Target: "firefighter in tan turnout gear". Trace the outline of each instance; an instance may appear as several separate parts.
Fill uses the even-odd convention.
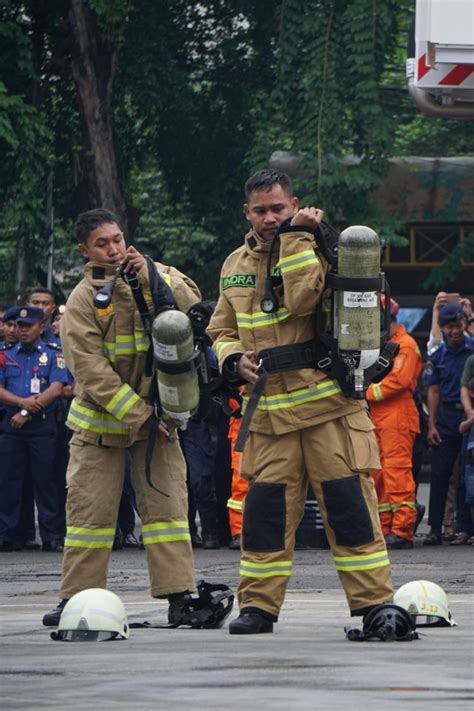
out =
[[[87,261],[83,279],[71,293],[61,325],[61,337],[67,364],[74,377],[75,398],[72,402],[67,424],[73,431],[67,475],[67,525],[59,606],[43,617],[43,625],[57,625],[65,603],[76,593],[87,588],[105,588],[108,564],[114,540],[127,451],[132,456],[132,480],[136,492],[153,598],[169,597],[169,617],[195,589],[192,552],[187,516],[186,470],[184,460],[173,426],[168,430],[161,425],[153,448],[151,471],[159,493],[146,482],[145,463],[150,418],[154,409],[147,399],[150,388],[150,378],[145,376],[145,359],[149,344],[130,286],[121,279],[117,280],[110,305],[100,309],[94,305],[94,297],[124,264],[124,273],[135,272],[141,285],[144,298],[152,314],[153,308],[145,259],[135,248],[127,246],[117,218],[107,210],[97,209],[81,214],[76,222],[76,236],[80,251]],[[157,269],[172,291],[179,308],[185,311],[200,299],[199,290],[193,282],[174,268],[157,264]]]
[[[269,360],[265,358],[263,365],[268,373],[268,379],[253,416],[241,463],[242,475],[251,482],[244,506],[239,592],[240,616],[230,624],[230,634],[271,632],[280,610],[291,573],[296,528],[302,516],[309,478],[318,501],[335,564],[353,616],[364,615],[375,606],[393,598],[389,559],[379,521],[376,496],[370,472],[380,467],[373,426],[366,412],[365,401],[344,398],[336,381],[310,366],[273,372]],[[263,169],[246,182],[245,216],[251,225],[244,244],[230,255],[223,265],[219,300],[208,330],[222,370],[230,378],[247,380],[247,400],[258,378],[260,351],[274,347],[289,346],[284,357],[291,359],[291,347],[314,338],[314,309],[322,296],[328,264],[315,248],[314,231],[323,218],[322,211],[313,207],[300,209],[287,174]],[[261,308],[270,242],[285,219],[291,221],[281,232],[272,267],[279,307],[271,313],[264,313]]]

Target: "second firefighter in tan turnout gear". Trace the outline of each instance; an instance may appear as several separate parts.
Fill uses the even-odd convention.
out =
[[[309,366],[270,373],[252,420],[241,463],[241,474],[251,482],[244,506],[239,592],[240,616],[230,624],[230,632],[236,634],[270,632],[279,614],[291,572],[296,529],[303,514],[308,478],[316,495],[334,560],[352,615],[363,615],[377,604],[391,600],[393,595],[388,555],[380,526],[374,485],[370,472],[380,467],[373,426],[365,410],[365,403],[344,398],[336,381]],[[245,400],[258,380],[259,354],[263,349],[288,345],[287,357],[291,360],[291,346],[314,339],[314,308],[323,295],[327,263],[315,247],[313,232],[322,219],[323,211],[313,208],[300,209],[287,175],[265,169],[251,177],[246,184],[245,214],[252,228],[245,238],[245,243],[228,257],[222,268],[220,297],[208,330],[222,369],[227,377],[247,380]],[[261,310],[269,246],[278,228],[286,220],[290,223],[281,230],[272,268],[278,302],[278,309],[269,314]]]
[[[87,260],[84,277],[71,294],[60,327],[66,362],[74,377],[75,397],[71,405],[67,424],[73,431],[67,475],[67,529],[60,596],[64,602],[82,589],[106,586],[108,564],[114,540],[127,450],[132,456],[132,480],[136,493],[153,597],[169,597],[194,590],[193,559],[187,518],[186,467],[177,438],[169,438],[163,427],[156,438],[151,466],[152,480],[161,493],[149,486],[145,476],[145,460],[150,418],[154,410],[148,399],[151,378],[145,376],[145,360],[149,344],[131,289],[121,278],[117,280],[110,305],[100,309],[93,304],[95,293],[111,280],[119,265],[126,264],[125,271],[134,271],[140,282],[148,308],[154,313],[145,258],[132,247],[127,247],[116,217],[107,210],[97,209],[80,215],[76,224],[76,235],[81,253]],[[193,282],[174,268],[156,264],[161,276],[171,288],[178,306],[185,311],[200,299],[199,291]],[[54,624],[56,618],[53,613],[44,617],[43,624]]]

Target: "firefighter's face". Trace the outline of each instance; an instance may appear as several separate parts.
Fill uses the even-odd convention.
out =
[[[297,197],[290,197],[278,183],[269,190],[257,190],[252,192],[249,198],[249,202],[244,205],[244,213],[247,219],[251,224],[255,231],[259,233],[264,239],[268,241],[272,239],[281,223],[288,218],[292,218],[297,211],[299,203]]]
[[[124,236],[121,230],[117,224],[113,222],[108,222],[100,225],[88,234],[87,240],[78,246],[82,255],[91,262],[98,262],[113,265],[118,267],[125,257],[127,248]]]

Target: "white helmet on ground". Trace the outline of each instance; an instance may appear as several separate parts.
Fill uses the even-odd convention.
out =
[[[129,628],[127,616],[123,603],[117,595],[109,590],[98,588],[90,588],[82,591],[74,595],[67,603],[62,612],[57,632],[51,633],[52,639],[63,641],[106,641],[118,638],[126,639],[129,635]]]
[[[438,585],[432,582],[424,580],[416,580],[401,586],[394,596],[394,602],[408,611],[415,619],[417,626],[453,626],[456,624],[452,618],[451,613],[449,609],[447,596],[443,589]]]

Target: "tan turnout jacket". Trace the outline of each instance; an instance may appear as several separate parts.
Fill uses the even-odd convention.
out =
[[[276,291],[280,304],[277,312],[270,314],[262,312],[260,302],[264,291],[269,245],[255,230],[246,235],[244,244],[228,256],[221,271],[219,300],[208,329],[221,369],[229,356],[252,350],[258,354],[263,348],[306,342],[314,337],[314,310],[323,293],[327,263],[315,247],[313,235],[302,228],[289,227],[280,235],[279,246],[275,251],[272,266],[274,274],[282,273],[283,295],[279,286]],[[348,399],[341,394],[338,384],[321,371],[308,368],[270,375],[251,423],[251,431],[267,434],[280,434],[310,426],[348,414],[355,427],[362,421],[365,430],[372,425],[356,415],[365,407],[366,403]],[[247,397],[253,386],[247,385],[244,390]]]
[[[93,303],[94,294],[111,279],[116,270],[113,266],[89,262],[85,265],[84,278],[71,293],[61,324],[61,340],[67,366],[73,375],[75,396],[72,402],[67,422],[68,427],[81,435],[85,441],[96,443],[99,437],[102,445],[126,447],[136,440],[146,438],[146,430],[143,426],[151,415],[152,408],[147,399],[150,387],[150,378],[144,376],[145,360],[149,344],[130,288],[121,278],[117,280],[111,305],[106,308],[96,308]],[[157,263],[157,268],[172,290],[178,306],[184,311],[201,299],[200,293],[193,281],[174,268]],[[148,279],[148,271],[146,263],[137,274],[151,313],[153,308]]]

